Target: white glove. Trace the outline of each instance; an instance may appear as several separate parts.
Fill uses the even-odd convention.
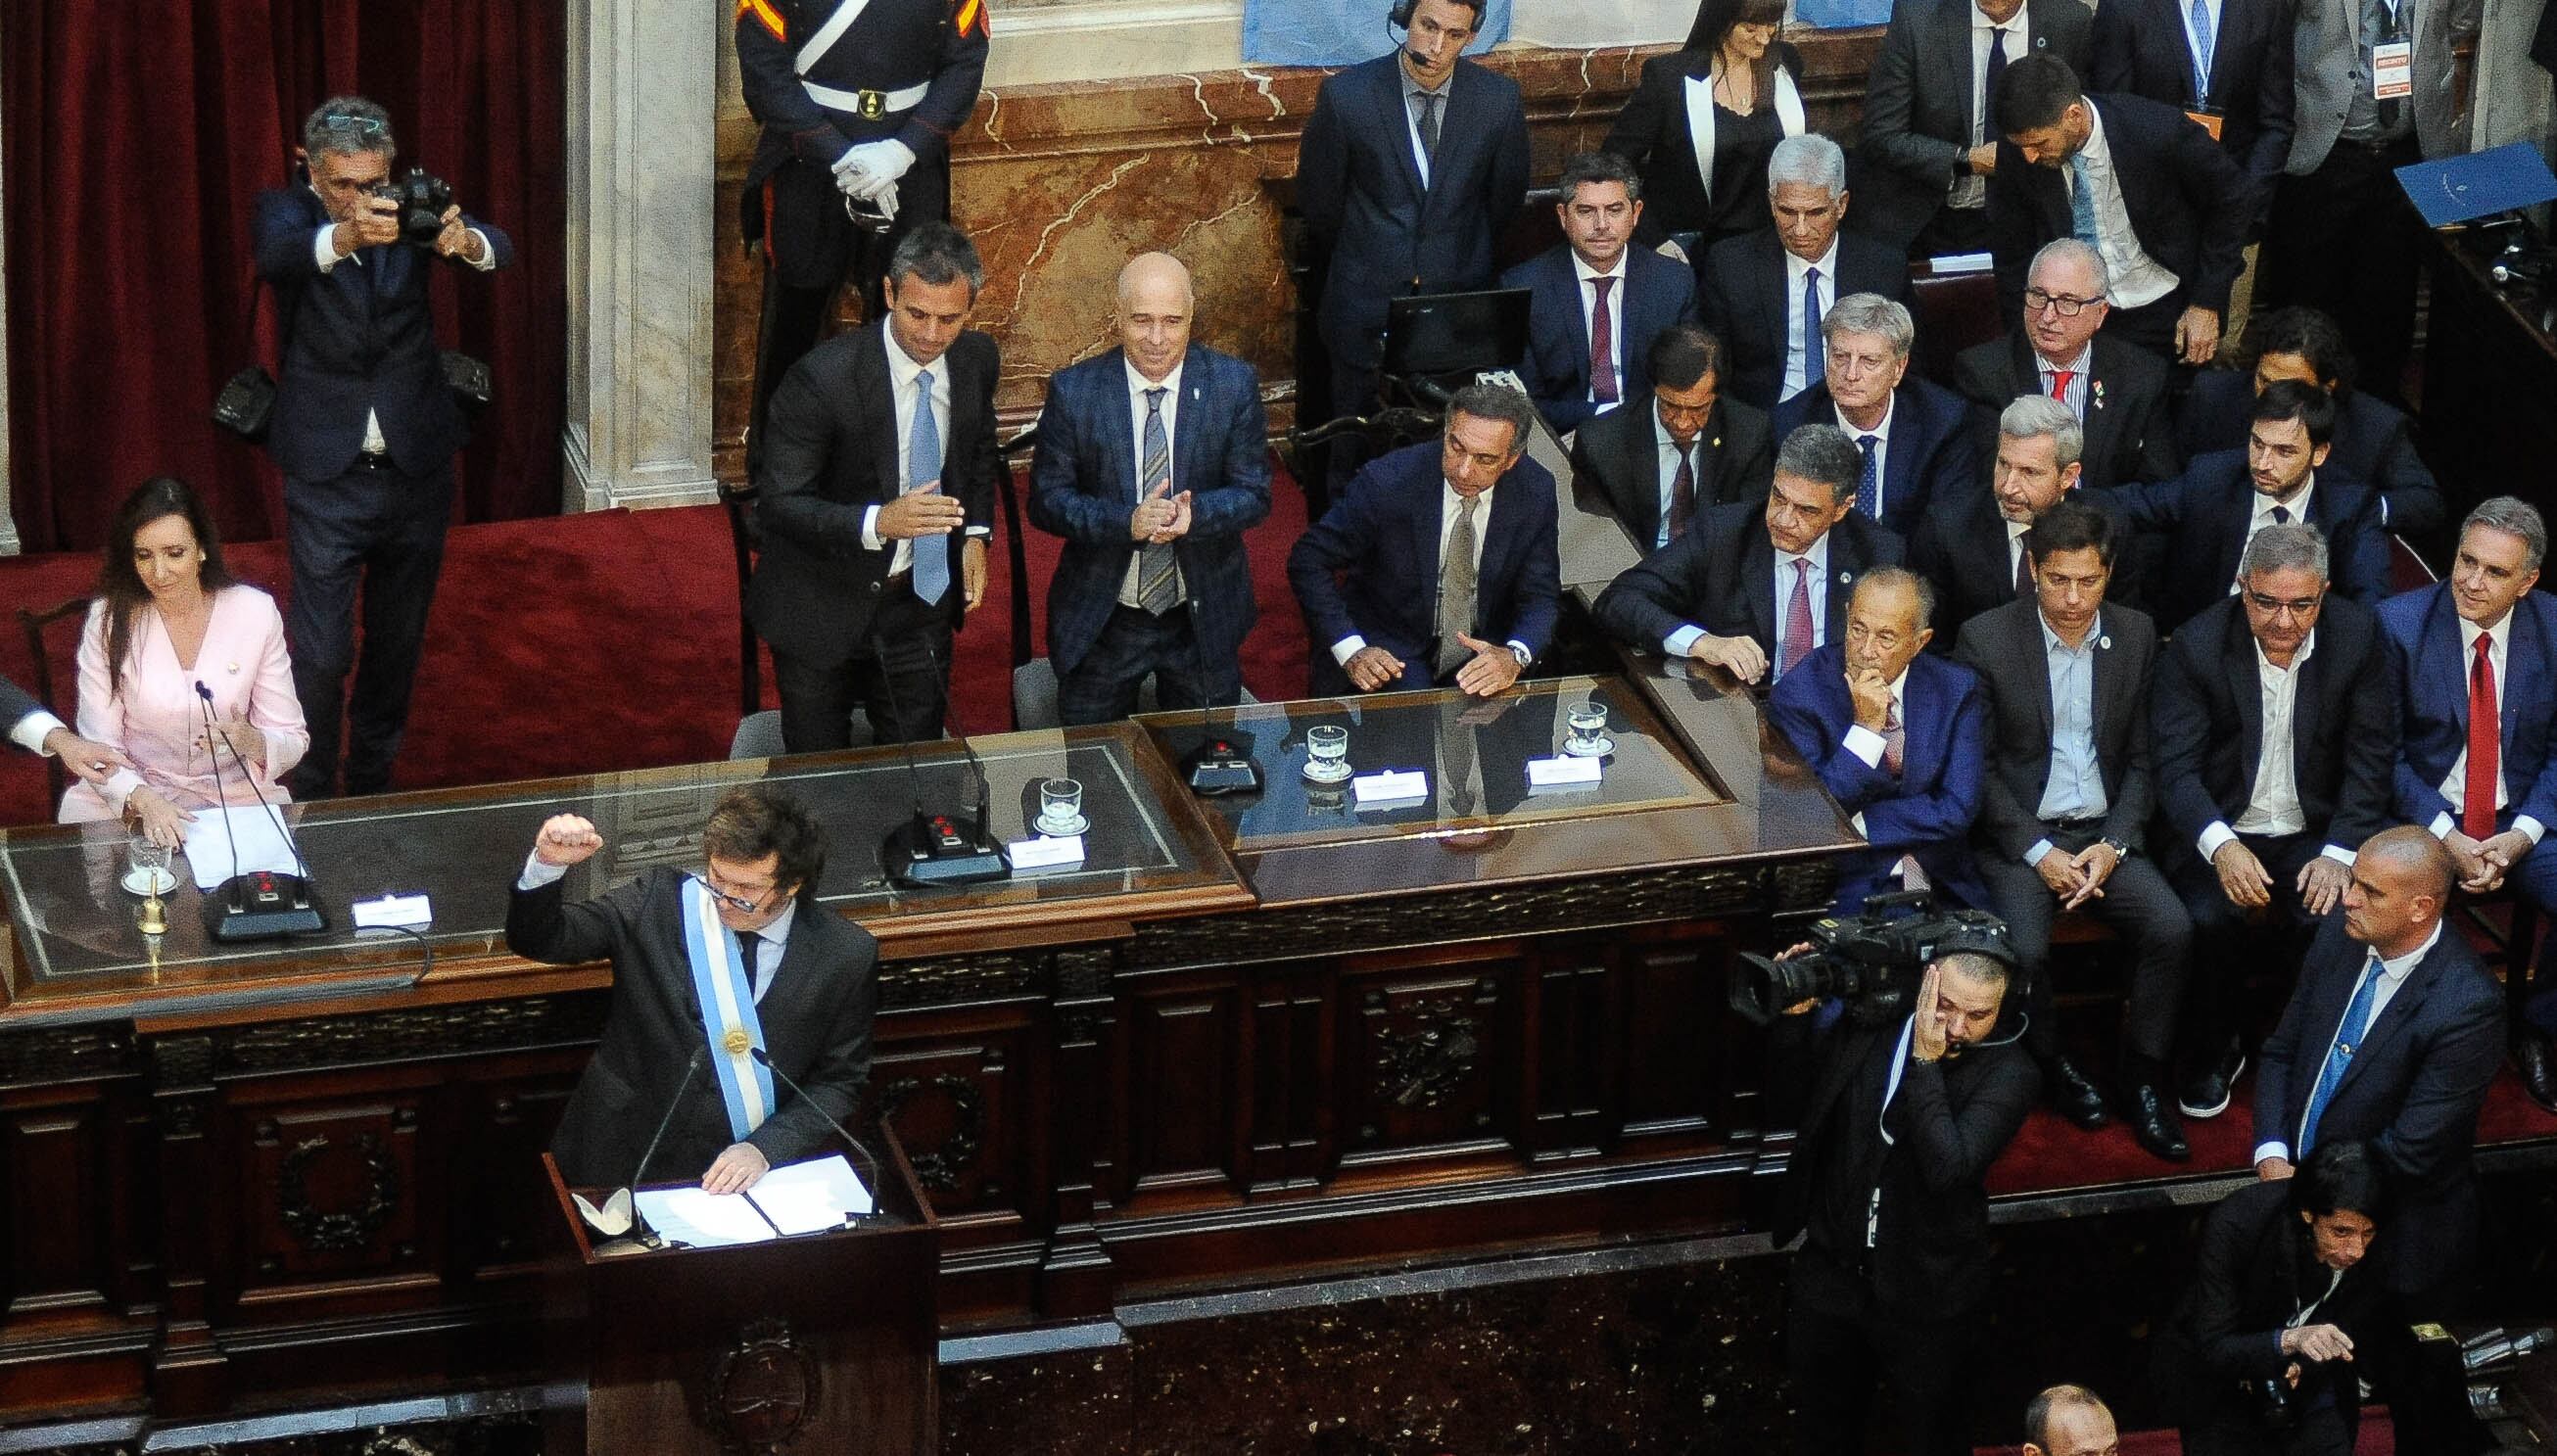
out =
[[[868,175],[881,185],[891,187],[914,165],[917,156],[905,145],[894,138],[851,146],[835,166],[840,186],[847,170]]]

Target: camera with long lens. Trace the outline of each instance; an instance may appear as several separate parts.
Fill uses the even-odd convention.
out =
[[[401,242],[432,250],[444,228],[444,214],[453,204],[453,192],[448,183],[423,170],[412,167],[402,179],[384,182],[371,190],[371,196],[397,203]]]
[[[1927,890],[1871,896],[1860,915],[1826,917],[1813,924],[1807,935],[1812,949],[1784,961],[1742,952],[1731,974],[1729,997],[1732,1008],[1755,1025],[1768,1025],[1790,1007],[1808,999],[1837,998],[1848,1003],[1853,1014],[1880,1022],[1906,1014],[1928,963],[1956,951],[1984,954],[2013,969],[2016,960],[2006,925],[1996,916],[1969,909],[1935,914]]]

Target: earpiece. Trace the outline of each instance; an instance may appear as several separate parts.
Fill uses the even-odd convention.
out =
[[[1408,31],[1418,0],[1396,0],[1388,16],[1390,26]]]

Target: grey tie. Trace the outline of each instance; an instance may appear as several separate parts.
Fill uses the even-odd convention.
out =
[[[1439,582],[1438,610],[1438,645],[1434,665],[1435,676],[1443,678],[1458,669],[1474,653],[1460,641],[1460,635],[1473,632],[1476,598],[1476,539],[1475,516],[1481,499],[1480,495],[1461,497],[1456,520],[1449,532]]]
[[[1419,95],[1420,110],[1417,129],[1423,151],[1433,165],[1440,134],[1438,107],[1442,97],[1434,92],[1424,92]]]
[[[1158,616],[1180,604],[1176,550],[1169,544],[1147,544],[1139,551],[1138,602],[1142,609]],[[1160,412],[1165,388],[1155,387],[1144,390],[1148,410],[1144,433],[1144,460],[1140,473],[1140,502],[1170,492],[1171,466],[1167,439]]]

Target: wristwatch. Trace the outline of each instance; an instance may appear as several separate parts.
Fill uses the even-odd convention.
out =
[[[2107,837],[2099,842],[2114,852],[2118,860],[2130,858],[2132,854],[2131,847],[2117,839]]]

